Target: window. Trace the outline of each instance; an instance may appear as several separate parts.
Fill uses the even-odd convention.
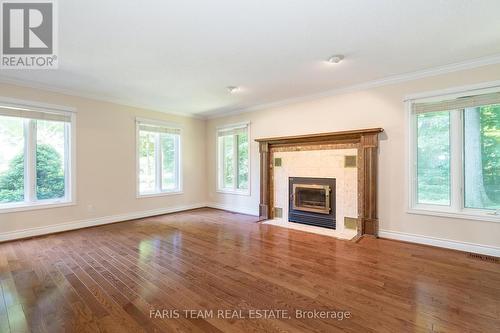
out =
[[[51,110],[46,108],[40,109],[9,104],[0,106],[0,211],[22,210],[50,205],[68,203],[72,202],[72,155],[71,138],[73,113],[68,111]]]
[[[245,194],[249,194],[249,128],[248,124],[243,124],[229,127],[221,128],[217,130],[218,171],[218,190],[224,192],[228,192]]]
[[[481,94],[464,94],[451,99],[440,99],[410,101],[412,148],[411,160],[410,205],[411,209],[456,214],[466,217],[476,217],[500,221],[500,92],[489,91]]]
[[[417,202],[422,204],[450,205],[450,200],[450,116],[449,112],[430,112],[417,115]]]
[[[138,194],[142,196],[157,195],[181,192],[180,169],[180,129],[174,126],[155,121],[141,120],[137,120],[137,124],[138,184]]]
[[[500,103],[498,104],[488,105],[464,109],[464,186],[465,208],[486,209],[496,210],[500,209]]]

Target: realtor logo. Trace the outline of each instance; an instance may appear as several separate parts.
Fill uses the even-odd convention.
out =
[[[56,21],[55,0],[27,0],[30,2],[17,0],[1,0],[2,36],[1,69],[52,69],[57,68],[58,63],[56,54],[57,48],[57,30]]]

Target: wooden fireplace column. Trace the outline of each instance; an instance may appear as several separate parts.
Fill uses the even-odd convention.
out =
[[[260,220],[266,220],[273,217],[272,212],[274,208],[273,198],[273,171],[272,150],[276,148],[295,148],[302,150],[312,150],[311,146],[326,145],[349,145],[358,148],[358,236],[369,235],[378,236],[377,195],[377,175],[378,153],[378,134],[383,131],[382,127],[367,129],[296,136],[255,139],[259,143],[260,161],[260,195],[259,216]]]

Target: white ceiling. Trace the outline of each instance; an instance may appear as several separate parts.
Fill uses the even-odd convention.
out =
[[[0,79],[15,79],[52,88],[167,112],[208,115],[237,110],[354,85],[391,76],[492,55],[500,54],[500,0],[256,0],[162,0],[65,0],[59,2],[59,69],[50,71],[1,70]],[[333,54],[345,54],[345,60],[337,65],[327,65],[324,60]],[[225,88],[232,85],[242,86],[242,92],[230,95]]]

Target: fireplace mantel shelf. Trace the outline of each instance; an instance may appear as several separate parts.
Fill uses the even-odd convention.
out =
[[[298,143],[321,142],[327,142],[336,140],[355,139],[360,139],[362,136],[372,134],[377,134],[384,131],[383,128],[372,128],[368,129],[350,130],[345,131],[333,132],[310,134],[291,136],[278,137],[266,138],[255,139],[256,142],[263,143],[273,144],[290,143]]]
[[[284,147],[289,149],[298,148],[305,150],[312,150],[319,145],[348,145],[358,149],[358,237],[365,235],[378,235],[377,196],[378,134],[385,131],[381,128],[363,129],[314,134],[256,139],[259,144],[260,156],[260,201],[259,214],[260,220],[267,220],[273,218],[274,205],[272,192],[273,188],[273,167],[272,158],[273,150]]]

